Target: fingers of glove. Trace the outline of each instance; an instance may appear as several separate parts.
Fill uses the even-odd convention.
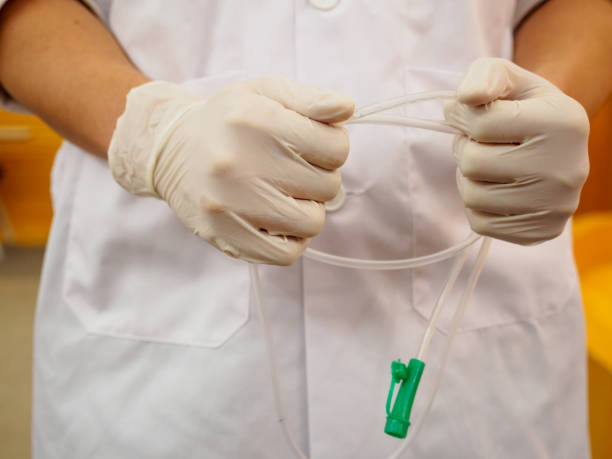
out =
[[[525,177],[512,183],[495,183],[470,180],[457,171],[457,181],[458,189],[466,207],[471,209],[499,215],[517,215],[543,211],[548,211],[565,215],[567,219],[577,208],[579,196],[567,183],[549,178],[531,177]]]
[[[324,202],[333,199],[340,189],[342,180],[339,170],[329,171],[315,167],[309,164],[301,165],[296,163],[290,167],[286,168],[283,173],[268,179],[272,183],[280,190],[286,194],[296,199],[311,200],[319,202]]]
[[[214,194],[212,201],[224,203],[225,207],[235,210],[241,206],[248,205],[259,193],[264,184],[289,197],[300,199],[322,202],[332,199],[339,191],[342,179],[339,170],[331,171],[314,166],[301,158],[290,160],[283,154],[272,155],[268,154],[268,158],[262,158],[259,162],[247,163],[243,160],[242,164],[237,164],[235,158],[221,157],[208,166],[208,171],[204,179],[207,183],[208,194]],[[190,187],[201,190],[203,184],[195,183]],[[177,173],[168,176],[182,178]]]
[[[256,228],[265,230],[269,235],[283,235],[296,238],[308,238],[316,236],[322,229],[325,219],[325,209],[324,204],[313,201],[296,199],[282,195],[274,199],[274,204],[268,206],[260,212],[253,208],[245,210],[242,216]]]
[[[234,258],[238,258],[250,262],[286,266],[293,264],[303,253],[306,249],[310,240],[302,238],[295,238],[278,235],[272,235],[262,231],[254,229],[243,231],[233,235],[229,238],[218,237],[213,239],[212,244],[225,253]],[[240,240],[236,240],[238,236],[242,236]]]
[[[232,115],[229,123],[238,134],[235,140],[242,143],[236,147],[244,148],[259,144],[265,147],[277,148],[289,158],[294,159],[301,158],[312,164],[325,169],[335,169],[339,167],[346,161],[349,151],[349,140],[346,130],[340,126],[332,126],[312,120],[295,112],[282,107],[279,103],[261,96],[255,96],[244,104],[243,108]]]
[[[457,99],[445,104],[445,118],[469,136],[480,141],[497,142],[521,142],[530,136],[560,132],[583,138],[588,135],[588,117],[583,107],[576,101],[564,94],[555,86],[543,78],[522,68],[511,62],[500,58],[481,58],[473,62],[466,72],[457,90]]]
[[[350,97],[326,89],[304,84],[279,76],[269,76],[251,80],[247,82],[257,93],[276,101],[285,107],[311,119],[325,123],[334,123],[347,120],[352,116],[354,109],[354,102]]]
[[[495,100],[502,99],[518,100],[523,98],[534,88],[540,86],[553,86],[545,80],[537,75],[530,72],[507,60],[499,58],[479,58],[470,65],[465,73],[457,90],[457,98],[460,103],[474,106],[487,104]]]
[[[521,186],[509,183],[495,183],[475,181],[465,177],[458,170],[457,177],[457,184],[459,192],[464,202],[465,207],[474,210],[501,215],[513,215],[527,213],[536,210],[542,210],[542,200],[538,199],[533,199],[533,191],[529,185]]]
[[[296,238],[267,234],[263,231],[259,231],[255,241],[244,250],[244,254],[241,258],[247,261],[274,265],[289,266],[296,262],[302,255],[308,246],[310,239],[304,238]]]
[[[558,236],[563,232],[567,220],[567,216],[563,214],[557,214],[546,211],[542,211],[518,215],[497,215],[470,209],[466,209],[467,218],[473,231],[479,234],[522,245],[531,245],[543,242]]]
[[[305,238],[297,238],[280,235],[273,235],[259,229],[235,214],[231,213],[224,216],[226,221],[219,226],[223,229],[218,235],[210,239],[211,243],[229,256],[251,262],[287,266],[293,264],[303,253],[307,247],[310,240]]]
[[[296,239],[288,237],[274,235],[264,234],[265,241],[257,251],[252,250],[261,263],[284,266],[289,266],[296,262],[302,255],[310,243],[310,239]]]
[[[565,195],[575,195],[585,182],[589,169],[587,149],[586,145],[567,149],[568,140],[564,142],[557,139],[552,142],[545,142],[541,136],[534,137],[521,144],[504,144],[482,143],[472,141],[464,136],[457,136],[454,141],[453,148],[458,167],[464,177],[479,182],[508,183],[517,189],[519,185],[524,189],[527,184],[532,182],[538,177],[545,179],[551,189],[558,193],[557,199]]]
[[[551,104],[549,99],[541,99],[513,100],[496,100],[486,105],[472,106],[453,100],[447,101],[444,106],[445,119],[453,126],[461,131],[470,138],[480,142],[501,143],[522,143],[538,135],[557,130],[557,126],[563,123],[556,106]]]
[[[275,130],[277,142],[281,145],[288,154],[299,156],[308,162],[323,169],[333,170],[343,166],[349,154],[349,139],[346,129],[341,126],[331,126],[308,119],[289,111],[286,125],[279,124]]]
[[[260,178],[242,179],[238,182],[213,184],[211,193],[201,194],[199,204],[205,219],[221,219],[224,214],[234,214],[258,230],[262,230],[272,235],[283,235],[296,238],[306,238],[314,236],[320,232],[325,220],[325,208],[323,203],[308,200],[296,199],[280,190],[275,184]]]
[[[284,235],[274,235],[253,225],[235,212],[220,210],[216,212],[184,215],[177,214],[188,228],[192,229],[193,233],[211,244],[229,256],[250,262],[280,265],[289,265],[295,262],[302,254],[308,245],[310,239],[304,238],[289,237]]]
[[[465,136],[456,136],[453,145],[453,149],[458,168],[463,176],[473,180],[500,183],[512,182],[526,175],[532,175],[547,164],[538,164],[543,161],[537,161],[535,165],[532,159],[534,155],[533,148],[538,140],[533,140],[523,144],[504,144],[482,143],[471,140]]]

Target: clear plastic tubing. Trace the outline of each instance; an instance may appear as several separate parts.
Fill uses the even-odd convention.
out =
[[[490,238],[484,237],[474,266],[471,271],[459,305],[454,313],[445,345],[443,349],[439,367],[434,380],[432,389],[423,413],[396,450],[390,455],[388,459],[396,459],[400,456],[419,433],[425,420],[431,409],[441,381],[442,375],[448,359],[450,348],[471,298],[484,264],[491,242]],[[281,425],[284,436],[298,458],[303,459],[309,459],[297,444],[291,428],[288,423],[283,399],[281,391],[277,356],[266,306],[263,300],[257,265],[249,263],[249,268],[255,300],[263,328],[273,387],[274,397],[278,421]],[[457,258],[451,269],[451,274],[447,281],[432,313],[419,350],[418,358],[423,361],[441,311],[471,249],[471,245],[461,253]]]
[[[372,260],[344,257],[339,256],[323,252],[310,248],[306,249],[303,257],[331,265],[342,267],[357,269],[376,270],[394,270],[412,268],[425,266],[454,257],[460,252],[468,247],[472,246],[482,236],[472,233],[466,239],[451,247],[432,254],[408,259],[386,260]]]
[[[272,381],[276,412],[287,442],[291,447],[298,458],[303,459],[308,459],[308,456],[298,446],[288,422],[281,392],[278,365],[278,361],[266,306],[263,299],[257,265],[249,263],[249,271],[256,304],[259,312],[259,317],[263,327],[266,348]]]
[[[311,249],[306,250],[304,257],[316,261],[336,266],[355,269],[378,270],[392,270],[412,268],[424,266],[455,257],[449,275],[432,311],[418,351],[417,359],[424,361],[440,315],[470,252],[475,242],[482,239],[481,246],[475,263],[471,271],[458,307],[453,316],[446,343],[443,349],[439,368],[434,380],[433,389],[418,423],[412,429],[396,450],[388,458],[395,459],[401,455],[419,432],[435,398],[452,343],[471,298],[488,253],[491,240],[472,233],[467,238],[451,247],[429,255],[414,258],[391,260],[372,260],[343,257]],[[408,95],[360,108],[346,124],[354,124],[361,123],[408,126],[455,134],[460,132],[443,121],[429,120],[390,115],[373,115],[376,113],[409,103],[435,99],[453,98],[456,94],[452,91],[435,91]],[[277,416],[287,441],[299,459],[308,459],[307,455],[298,446],[287,420],[280,384],[277,355],[269,320],[266,305],[263,299],[257,265],[249,264],[249,271],[254,295],[263,329],[271,375]]]
[[[471,299],[488,254],[491,242],[490,237],[484,237],[482,241],[476,261],[471,271],[464,291],[459,304],[453,316],[448,333],[447,340],[443,349],[439,367],[433,382],[433,388],[418,422],[413,425],[411,430],[399,446],[387,459],[398,459],[404,452],[420,431],[430,411],[438,391],[451,347],[468,305]]]
[[[400,106],[423,101],[432,100],[437,100],[452,99],[456,97],[456,92],[451,90],[441,90],[437,91],[431,91],[415,93],[402,96],[366,106],[358,108],[354,113],[349,122],[377,113],[391,109]]]

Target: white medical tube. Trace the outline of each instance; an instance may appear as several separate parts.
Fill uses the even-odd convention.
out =
[[[336,266],[359,269],[386,270],[393,270],[419,267],[429,265],[452,257],[456,255],[462,250],[473,244],[482,237],[472,232],[467,238],[453,246],[435,253],[419,257],[406,259],[390,260],[373,260],[343,257],[323,252],[309,248],[304,252],[304,257],[310,259]]]
[[[445,285],[431,313],[428,325],[423,335],[417,357],[420,361],[425,361],[426,353],[432,338],[440,315],[446,303],[448,296],[452,290],[456,280],[461,272],[465,262],[473,246],[469,246],[457,256],[450,271],[450,273]]]
[[[451,345],[465,311],[470,301],[481,271],[484,265],[491,241],[487,236],[483,241],[474,266],[471,272],[459,305],[454,313],[447,340],[433,385],[433,389],[429,398],[424,412],[416,426],[414,425],[407,437],[403,440],[397,450],[390,455],[388,459],[396,459],[403,453],[410,443],[416,437],[429,413],[439,387]],[[296,443],[287,419],[280,386],[277,357],[266,306],[263,300],[257,265],[249,263],[249,270],[256,303],[263,328],[270,371],[278,420],[288,443],[300,459],[309,459]],[[430,317],[429,324],[422,341],[419,352],[419,360],[425,354],[432,336],[441,311],[471,249],[469,246],[464,252],[459,254],[451,269],[450,275]]]
[[[359,119],[369,115],[394,108],[406,104],[429,100],[448,99],[456,98],[456,92],[451,90],[440,90],[438,91],[430,91],[410,94],[369,105],[358,108],[354,113],[351,120]]]
[[[410,259],[388,260],[369,260],[337,256],[308,248],[303,256],[331,265],[359,269],[390,270],[411,268],[428,265],[456,256],[448,278],[431,314],[419,348],[418,359],[423,361],[435,330],[440,315],[473,245],[481,236],[473,234],[452,247],[432,254]],[[451,98],[455,96],[454,91],[436,91],[409,95],[361,108],[354,115],[347,123],[393,124],[421,128],[454,134],[460,132],[443,121],[429,120],[386,115],[370,116],[375,113],[408,103],[432,99]],[[401,455],[420,430],[430,410],[439,386],[452,342],[471,298],[490,246],[490,238],[484,238],[474,266],[471,272],[459,305],[453,316],[446,344],[443,350],[440,366],[436,374],[432,391],[422,416],[396,450],[388,458],[395,459]],[[266,306],[263,300],[257,265],[249,264],[250,277],[264,333],[278,419],[288,443],[300,459],[308,459],[306,455],[297,445],[287,420],[280,386],[277,357]]]
[[[450,349],[453,341],[468,305],[471,299],[479,277],[484,265],[491,243],[491,238],[484,237],[474,266],[471,271],[467,282],[467,287],[464,291],[459,304],[453,316],[450,326],[446,343],[443,349],[439,367],[433,382],[433,388],[424,411],[417,425],[414,425],[411,431],[402,442],[398,449],[391,454],[387,459],[397,459],[405,450],[421,430],[425,420],[431,409],[440,385],[443,372],[447,362]]]
[[[297,455],[301,459],[309,459],[297,444],[294,438],[286,417],[285,407],[282,398],[279,377],[278,362],[266,307],[262,295],[260,282],[257,265],[249,263],[249,271],[252,285],[261,323],[262,323],[264,334],[268,359],[273,387],[274,396],[278,421],[281,425],[282,429],[287,441]]]
[[[444,121],[438,120],[431,120],[419,118],[413,118],[395,115],[372,115],[362,118],[350,119],[343,124],[372,124],[397,125],[423,129],[453,134],[461,134],[461,132]]]

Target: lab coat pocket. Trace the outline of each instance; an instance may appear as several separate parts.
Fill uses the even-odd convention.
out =
[[[217,347],[223,344],[247,322],[249,317],[249,278],[246,264],[230,258],[214,249],[185,229],[163,201],[132,196],[118,186],[112,179],[104,161],[87,154],[82,161],[80,180],[77,187],[70,230],[63,296],[88,333],[152,342],[207,347]]]
[[[249,278],[246,264],[225,255],[192,234],[182,225],[165,202],[152,198],[137,197],[129,194],[113,181],[105,161],[84,153],[71,221],[65,280],[63,291],[65,299],[89,333],[146,341],[217,348],[230,339],[249,320]],[[222,75],[188,81],[182,85],[206,98],[222,87],[245,77],[242,72],[229,72]]]

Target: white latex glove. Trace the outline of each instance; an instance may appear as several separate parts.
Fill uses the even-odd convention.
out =
[[[310,238],[321,230],[325,216],[324,202],[333,198],[339,190],[341,179],[337,169],[348,157],[349,143],[345,128],[329,124],[349,119],[355,106],[350,98],[322,89],[305,85],[280,77],[266,77],[232,84],[205,100],[179,86],[165,82],[148,83],[129,91],[124,114],[118,119],[108,152],[110,169],[117,182],[131,193],[162,197],[187,228],[228,255],[249,261],[283,265],[291,264],[304,252]]]
[[[463,77],[457,92],[457,100],[445,104],[445,119],[466,134],[455,139],[454,152],[458,164],[457,181],[471,227],[477,233],[524,245],[546,241],[559,235],[578,204],[581,188],[588,174],[588,144],[589,122],[583,107],[548,81],[506,60],[497,58],[482,58],[473,62]]]

